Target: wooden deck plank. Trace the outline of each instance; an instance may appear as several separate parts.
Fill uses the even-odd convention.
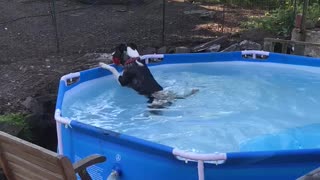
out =
[[[55,162],[57,154],[56,153],[41,147],[31,143],[18,138],[13,136],[7,137],[9,136],[5,134],[7,133],[0,132],[0,142],[9,144],[17,148],[22,149],[23,149],[24,152],[28,153],[33,154],[37,153],[38,158],[42,158],[50,162]]]
[[[18,165],[20,164],[14,164],[16,163],[9,162],[9,165],[15,175],[16,177],[17,175],[17,179],[22,180],[40,180],[49,179],[45,176],[40,176],[42,175],[37,172],[28,170],[22,166]],[[63,179],[62,176],[61,176],[51,180],[61,180]]]
[[[55,173],[45,169],[43,167],[39,166],[38,166],[27,161],[14,154],[8,153],[10,152],[6,152],[4,153],[6,158],[9,163],[10,164],[15,164],[23,167],[27,167],[28,171],[31,172],[36,172],[41,176],[46,177],[49,179],[57,179],[61,178],[61,174]],[[11,166],[9,165],[9,166],[12,170],[14,173],[15,169]]]
[[[6,177],[10,180],[72,180],[76,180],[76,175],[75,170],[70,160],[65,156],[59,155],[56,153],[48,150],[36,145],[13,136],[4,132],[0,131],[0,163],[5,173]],[[82,167],[81,171],[94,164],[104,162],[107,158],[100,158],[103,156],[96,156],[91,156],[84,159],[77,164],[78,169]],[[91,179],[90,174],[87,174],[86,179]]]
[[[55,164],[51,162],[41,158],[36,155],[24,152],[22,149],[19,149],[15,147],[13,147],[5,143],[3,143],[2,146],[3,150],[12,154],[20,155],[19,156],[19,157],[33,164],[43,167],[43,168],[53,172],[56,173],[62,173],[61,166],[58,166],[57,162],[59,161],[57,157],[55,161],[56,162]]]

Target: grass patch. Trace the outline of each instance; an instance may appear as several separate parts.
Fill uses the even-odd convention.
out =
[[[6,115],[0,115],[0,130],[4,131],[8,133],[13,132],[11,133],[15,132],[14,136],[15,135],[18,136],[18,137],[28,141],[32,141],[32,133],[29,127],[29,125],[25,120],[25,115],[21,114],[10,114]],[[19,132],[16,132],[17,131]]]
[[[10,114],[8,115],[0,115],[0,123],[6,123],[11,125],[20,126],[25,126],[27,125],[25,121],[24,122],[25,116],[21,114]]]
[[[300,3],[297,7],[296,11],[294,11],[294,7],[289,5],[288,5],[284,7],[280,7],[265,14],[265,16],[261,17],[252,17],[246,22],[241,23],[241,27],[247,29],[256,28],[260,28],[268,31],[275,34],[283,36],[288,37],[291,35],[292,30],[294,27],[295,14],[302,13],[303,7]],[[314,24],[319,20],[320,16],[320,4],[315,3],[309,5],[306,20],[306,21],[312,24]]]

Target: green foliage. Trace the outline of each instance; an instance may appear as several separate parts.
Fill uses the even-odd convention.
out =
[[[223,0],[194,0],[198,2],[210,3],[215,4],[222,3],[225,1]]]
[[[248,21],[241,24],[242,28],[250,29],[251,28],[261,28],[278,35],[285,36],[289,36],[294,26],[295,15],[294,8],[292,5],[287,5],[284,7],[275,9],[264,15],[266,16],[260,17],[253,17],[248,20]],[[319,19],[320,15],[320,6],[318,3],[314,3],[308,7],[307,20],[308,20],[314,23]],[[297,6],[296,13],[302,13],[303,6],[301,4]]]
[[[228,4],[241,6],[242,7],[252,7],[265,8],[269,8],[269,9],[280,6],[281,2],[278,0],[269,0],[265,1],[257,0],[225,0]]]
[[[26,124],[24,120],[24,116],[20,114],[11,114],[7,115],[0,115],[0,122],[2,123],[6,123],[12,125],[21,126],[25,126]]]
[[[200,2],[211,3],[215,4],[217,3],[221,3],[229,5],[236,5],[242,7],[249,7],[270,8],[268,9],[278,7],[281,3],[281,1],[277,0],[266,0],[263,2],[260,1],[262,0],[194,0]]]
[[[276,34],[285,36],[289,34],[291,31],[293,27],[294,17],[294,12],[293,7],[290,7],[285,9],[279,8],[270,12],[271,13],[266,13],[264,17],[253,17],[248,21],[241,24],[242,28],[248,28],[246,29],[255,28],[260,28]]]
[[[0,124],[6,124],[10,126],[14,126],[18,128],[22,128],[21,132],[19,132],[18,137],[19,137],[28,141],[30,141],[34,138],[32,138],[32,133],[27,122],[25,120],[25,116],[21,114],[9,114],[7,115],[0,115]]]
[[[307,19],[314,23],[316,23],[320,18],[320,3],[314,3],[310,6],[309,6],[308,10],[308,14]]]

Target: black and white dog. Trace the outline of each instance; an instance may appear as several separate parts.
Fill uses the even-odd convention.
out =
[[[113,63],[117,65],[123,66],[124,69],[122,75],[113,67],[104,63],[99,63],[100,67],[111,71],[113,75],[122,86],[126,86],[131,88],[140,94],[145,96],[148,98],[149,108],[163,108],[171,105],[175,99],[183,99],[191,95],[196,93],[199,89],[193,89],[190,93],[180,96],[170,91],[165,91],[161,85],[156,81],[149,69],[144,60],[141,60],[136,45],[132,43],[128,44],[121,44],[115,48],[115,52],[113,54]]]

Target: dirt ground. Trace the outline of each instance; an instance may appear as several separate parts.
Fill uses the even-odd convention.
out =
[[[225,8],[225,15],[221,5],[206,5],[181,1],[167,1],[165,19],[164,44],[162,44],[162,29],[163,25],[162,16],[162,1],[147,0],[143,3],[132,2],[126,5],[113,4],[103,5],[89,5],[70,0],[56,0],[56,7],[60,52],[56,54],[57,48],[55,32],[50,13],[52,9],[48,0],[5,0],[0,2],[0,110],[0,114],[20,112],[25,113],[29,111],[23,103],[28,97],[51,96],[56,97],[59,79],[64,74],[91,68],[97,66],[98,60],[83,57],[87,53],[110,53],[115,45],[121,42],[135,42],[141,50],[151,47],[158,48],[164,45],[168,47],[177,46],[184,46],[191,47],[228,33],[233,33],[228,42],[224,46],[241,39],[248,39],[261,43],[264,37],[269,35],[262,31],[254,31],[238,34],[240,22],[246,20],[249,16],[263,14],[258,10],[248,10],[232,7]],[[193,10],[215,11],[214,16],[207,18],[198,16]]]

